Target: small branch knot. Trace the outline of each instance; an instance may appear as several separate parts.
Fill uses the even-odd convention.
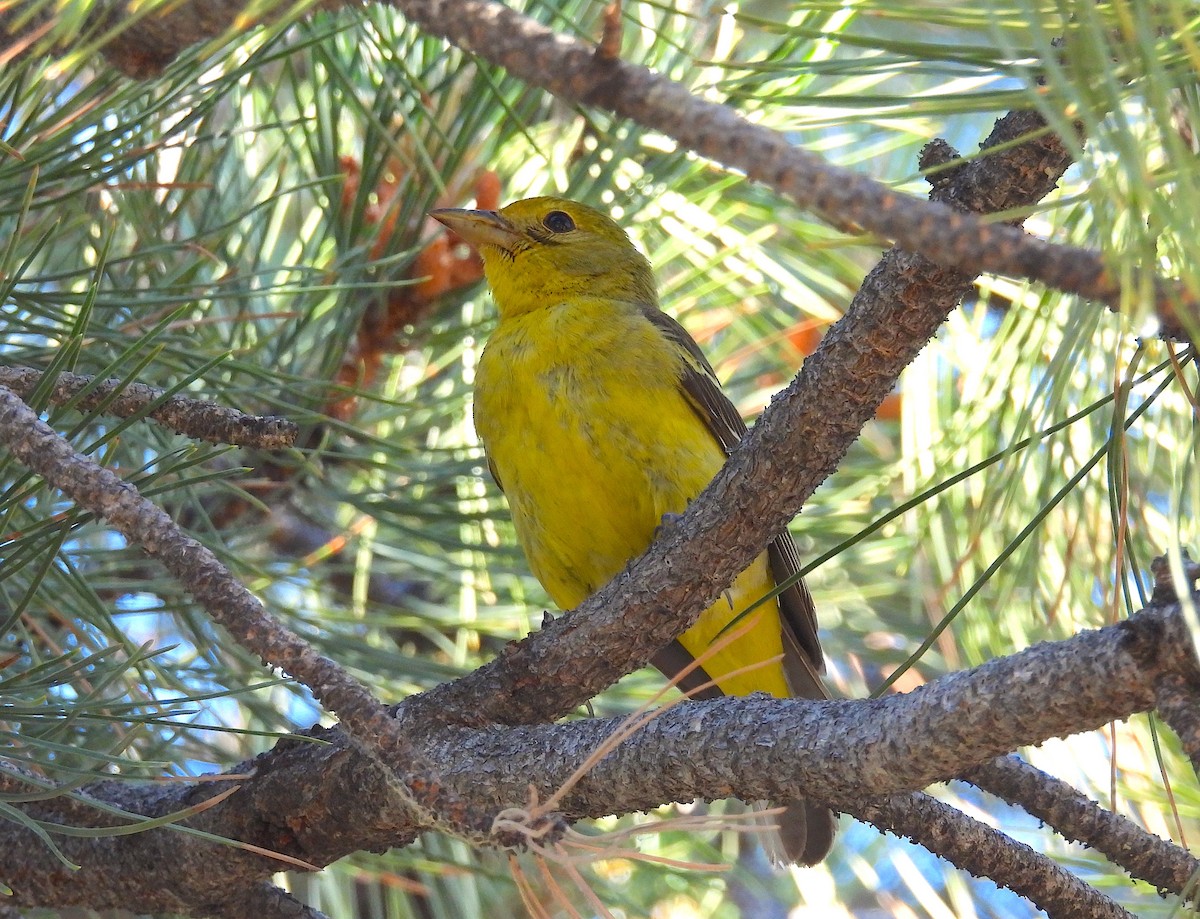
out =
[[[920,152],[918,163],[921,170],[926,173],[926,180],[935,192],[944,189],[956,181],[966,167],[966,163],[954,161],[961,159],[959,152],[944,139],[936,138],[925,145]]]
[[[1167,606],[1179,602],[1175,578],[1177,573],[1172,570],[1169,557],[1164,555],[1154,558],[1150,565],[1154,580],[1154,586],[1151,598],[1151,606]],[[1200,580],[1200,565],[1193,561],[1186,550],[1180,552],[1183,570],[1182,575],[1190,591],[1194,590],[1197,580]]]

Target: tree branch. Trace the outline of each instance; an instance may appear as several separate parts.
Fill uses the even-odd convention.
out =
[[[269,616],[258,600],[218,561],[211,551],[183,533],[162,510],[142,497],[132,485],[78,453],[8,388],[0,386],[0,440],[19,460],[81,506],[108,521],[129,540],[142,546],[195,596],[217,623],[225,627],[241,645],[259,656],[264,663],[279,668],[303,681],[329,710],[346,709],[351,720],[370,717],[370,709],[377,704],[366,687],[354,680],[333,662],[320,657],[306,643]]]
[[[503,720],[522,721],[554,716],[547,713],[561,709],[569,696],[586,698],[594,692],[586,687],[607,685],[616,669],[622,673],[648,658],[654,649],[688,625],[674,612],[687,608],[702,609],[719,591],[722,585],[761,549],[761,545],[791,517],[814,487],[836,464],[862,425],[864,407],[869,407],[868,418],[875,408],[871,401],[889,391],[897,373],[923,345],[955,303],[925,308],[919,304],[873,317],[860,317],[861,325],[848,324],[830,335],[829,354],[806,368],[784,397],[771,410],[752,438],[731,463],[746,476],[740,481],[737,472],[724,473],[703,511],[694,509],[690,518],[673,531],[654,559],[638,566],[636,570],[647,572],[639,580],[647,584],[655,574],[655,563],[666,568],[665,583],[680,590],[651,599],[649,588],[639,587],[629,571],[607,593],[626,603],[625,611],[617,610],[607,623],[598,618],[601,627],[629,636],[628,623],[620,618],[632,609],[639,620],[650,609],[651,629],[633,628],[633,632],[650,650],[644,652],[640,645],[614,667],[601,660],[585,628],[579,625],[580,616],[552,642],[574,637],[574,643],[563,642],[571,677],[565,696],[545,703],[529,700],[539,687],[550,686],[563,675],[562,664],[553,660],[553,649],[543,643],[532,656],[519,661],[515,672],[510,659],[529,652],[528,648],[510,655],[508,677],[535,674],[532,683],[521,685],[511,679],[503,684],[509,697],[501,697],[493,708],[478,715],[480,722],[500,713]],[[1027,263],[1047,272],[1073,272],[1081,290],[1106,290],[1115,298],[1117,289],[1094,254],[1036,243],[1019,233],[999,236],[973,223],[964,223],[951,212],[913,210],[908,201],[876,187],[864,186],[849,174],[822,166],[819,161],[788,146],[781,138],[745,124],[731,110],[684,106],[679,94],[687,91],[641,68],[633,68],[620,62],[610,62],[606,69],[596,70],[590,47],[555,38],[546,30],[531,36],[519,36],[520,29],[495,34],[491,31],[498,22],[509,27],[523,24],[519,16],[494,5],[469,0],[457,7],[480,15],[461,26],[460,43],[471,48],[472,34],[486,35],[486,44],[497,60],[518,50],[525,57],[513,71],[542,86],[565,78],[569,84],[564,96],[607,105],[619,114],[628,114],[625,109],[654,113],[666,111],[677,121],[666,122],[683,142],[690,136],[700,150],[723,152],[732,166],[753,161],[752,177],[765,178],[801,203],[814,206],[837,224],[856,221],[875,230],[893,223],[898,227],[897,237],[912,245],[925,245],[946,262],[974,266],[978,247],[986,249],[999,238],[1005,245],[999,256],[1013,259],[1018,268]],[[802,470],[810,469],[809,460],[816,464],[811,471],[787,478],[783,508],[773,500],[765,523],[752,532],[765,531],[765,536],[739,534],[739,517],[757,521],[760,517],[753,504],[754,492],[764,480],[776,483],[790,470],[772,457],[788,457]],[[373,699],[361,700],[350,687],[347,698],[364,701],[365,709],[342,714],[350,728],[361,736],[365,725],[368,734],[378,728],[390,745],[384,748],[391,754],[408,754],[409,748],[393,731],[381,726]],[[730,545],[736,547],[731,559],[723,553],[714,573],[698,588],[680,584],[681,577],[692,578],[696,570],[711,572],[712,568],[692,568],[678,552],[709,541],[723,552]],[[821,393],[824,404],[843,403],[849,410],[831,424],[828,416],[813,418],[800,412],[790,417],[801,393]],[[440,13],[439,28],[460,29],[460,23],[446,23],[446,4],[431,0],[400,0],[398,5],[419,20],[419,13]],[[719,794],[730,790],[729,776],[734,775],[739,794],[759,780],[742,776],[737,767],[727,764],[714,774]],[[443,700],[460,704],[478,703],[484,687],[494,694],[496,683],[448,692]],[[794,795],[820,788],[821,777],[834,770],[828,762],[790,792]],[[786,425],[795,424],[798,417],[802,431],[796,441],[815,444],[812,449],[761,453],[762,450],[785,451],[797,445],[787,439]],[[285,650],[306,666],[318,666],[320,662],[305,658],[302,651],[284,641]],[[595,609],[604,607],[603,597],[581,607],[580,614],[595,616]],[[773,703],[767,706],[781,709],[781,714],[794,715],[792,708],[806,703]],[[459,797],[449,802],[468,803],[477,790],[472,786]],[[1078,701],[1070,691],[1055,697],[1074,706]],[[864,208],[872,221],[879,216],[879,227],[855,216]],[[526,669],[544,651],[546,667]],[[731,743],[728,749],[739,755],[747,751],[739,742]],[[427,789],[435,787],[441,772],[433,769]],[[0,419],[9,419],[8,404],[0,401]],[[586,51],[589,60],[576,67],[580,47]],[[437,708],[426,698],[423,713],[432,715]],[[1124,702],[1143,706],[1151,703],[1140,696]],[[521,47],[507,39],[529,38],[531,44]],[[504,662],[490,678],[505,678]],[[254,627],[240,630],[248,639],[254,639]],[[411,834],[418,823],[405,825],[402,834]],[[899,324],[890,330],[882,327],[885,322],[899,320]],[[411,718],[422,709],[415,705],[405,713]],[[551,747],[540,750],[543,761],[555,748]],[[738,700],[738,704],[764,704],[759,700]],[[612,811],[612,788],[604,812]],[[564,48],[567,55],[560,60],[552,56]],[[518,732],[502,732],[509,743]],[[739,708],[731,705],[729,714],[737,716]],[[771,796],[786,798],[789,792],[783,791]],[[899,234],[899,230],[912,229],[908,237]],[[659,718],[665,725],[672,712]],[[671,761],[677,765],[678,752],[673,752]],[[645,98],[635,98],[638,91],[644,91]],[[538,78],[527,75],[531,66]],[[1194,662],[1188,661],[1187,670],[1194,670]],[[830,800],[839,800],[838,794],[830,793]],[[570,86],[578,90],[578,95],[571,95]],[[903,274],[913,262],[898,270]],[[937,247],[949,247],[949,255]],[[861,705],[865,703],[837,703],[841,705]],[[779,738],[781,746],[787,746],[785,738]],[[899,747],[891,753],[907,752]],[[990,730],[990,723],[978,726]],[[805,750],[811,738],[805,736]],[[673,609],[677,597],[681,605]],[[671,575],[672,559],[676,573]],[[820,732],[819,723],[812,728]],[[964,227],[970,230],[969,240]],[[702,548],[693,550],[702,555]]]
[[[1038,645],[969,670],[947,674],[911,692],[874,699],[821,702],[756,696],[688,703],[663,712],[598,763],[563,801],[563,811],[570,819],[611,813],[614,790],[626,809],[645,809],[665,801],[733,795],[748,800],[806,797],[833,802],[919,790],[1023,746],[1092,729],[1153,708],[1155,680],[1163,673],[1197,674],[1200,670],[1179,614],[1150,609],[1113,626]],[[493,793],[498,801],[520,800],[531,781],[543,797],[620,725],[619,719],[589,719],[585,721],[511,728],[444,728],[426,742],[430,759],[444,780],[477,794],[481,775],[498,773]],[[503,771],[486,765],[503,759]]]
[[[1130,913],[1056,863],[1000,832],[968,817],[950,806],[924,794],[912,793],[881,800],[867,800],[859,806],[855,815],[882,831],[910,838],[977,877],[985,877],[1027,899],[1056,919],[1135,919]]]
[[[910,836],[935,851],[965,855],[969,871],[986,850],[952,849],[971,829],[966,816],[951,824],[946,813],[922,830],[927,807],[908,793],[986,765],[1000,753],[1124,718],[1153,705],[1155,683],[1163,674],[1178,673],[1191,680],[1200,672],[1177,606],[1143,611],[1123,623],[1032,648],[931,682],[915,692],[873,700],[823,702],[746,697],[683,703],[661,713],[597,762],[556,805],[570,819],[653,808],[664,801],[726,796],[783,800],[806,795],[832,802],[838,809]],[[403,806],[392,790],[394,780],[339,729],[315,729],[314,743],[288,739],[237,771],[250,774],[235,796],[205,811],[190,824],[322,866],[350,852],[407,844],[423,827],[420,814]],[[215,887],[195,874],[242,885],[279,869],[278,863],[163,829],[123,837],[63,838],[62,849],[84,868],[70,874],[26,829],[0,824],[0,848],[9,853],[3,870],[21,905],[133,905],[131,884],[159,912],[165,886],[176,899],[172,910],[198,914],[197,901],[211,909]],[[624,722],[614,718],[520,727],[444,728],[424,734],[419,755],[471,812],[494,813],[499,807],[528,805],[531,786],[546,801]],[[188,788],[114,781],[87,788],[87,796],[153,817],[204,801],[220,790],[221,782]],[[989,837],[987,853],[993,878],[1049,907],[1064,881],[1039,867],[1044,884],[1036,896],[1020,886],[1028,856],[1000,853],[1004,840]],[[96,825],[105,821],[84,802],[58,797],[22,806],[35,819]],[[1189,858],[1164,842],[1173,869],[1152,881],[1178,895],[1187,883]],[[223,860],[219,872],[191,870],[198,858]],[[136,881],[118,869],[120,864],[145,865]],[[5,790],[21,786],[14,777]]]
[[[101,412],[125,418],[143,415],[182,435],[207,442],[255,447],[268,450],[289,447],[295,442],[298,430],[294,423],[282,417],[250,415],[206,401],[168,394],[162,390],[144,384],[113,379],[104,381],[68,372],[59,372],[45,396],[51,404],[68,406],[79,411]],[[0,385],[8,388],[25,399],[44,383],[44,373],[37,369],[0,366]]]
[[[127,834],[84,837],[54,835],[56,846],[79,868],[66,867],[32,831],[11,821],[0,822],[1,880],[14,890],[14,902],[23,906],[84,906],[94,909],[127,909],[142,913],[200,916],[237,916],[238,904],[230,900],[265,882],[277,871],[293,868],[295,858],[321,867],[355,849],[342,846],[329,859],[320,859],[321,845],[305,845],[314,840],[340,838],[354,842],[376,841],[362,848],[379,848],[381,838],[400,839],[396,826],[418,827],[422,815],[405,806],[394,790],[394,779],[343,731],[339,731],[336,755],[332,746],[289,739],[279,742],[271,753],[234,768],[227,776],[240,782],[236,794],[187,820],[188,827],[262,849],[263,854],[168,827]],[[19,807],[28,818],[46,823],[85,827],[124,826],[132,821],[111,815],[111,808],[156,819],[206,802],[229,787],[229,782],[172,783],[108,781],[85,787],[78,792],[48,797],[46,791]],[[0,771],[0,786],[14,807],[19,795],[39,791],[45,784],[5,766]],[[342,792],[317,798],[313,790],[323,782],[340,784]],[[301,749],[302,768],[292,768]],[[266,856],[272,851],[293,861]]]
[[[971,276],[940,267],[921,256],[893,249],[871,270],[843,318],[833,325],[790,386],[775,398],[709,489],[691,504],[683,520],[625,572],[578,608],[508,649],[500,657],[466,677],[405,702],[405,712],[441,719],[459,717],[468,723],[535,723],[561,717],[633,669],[645,665],[657,650],[684,631],[731,580],[792,519],[823,479],[833,471],[904,370],[973,285]],[[1013,209],[1041,200],[1071,163],[1071,152],[1034,112],[1013,112],[998,121],[981,149],[998,151],[959,167],[951,180],[937,183],[933,194],[957,207]]]
[[[837,227],[865,229],[947,267],[975,274],[985,271],[1041,281],[1051,287],[1116,306],[1123,300],[1120,280],[1095,251],[1051,244],[1010,227],[989,223],[945,206],[896,193],[874,180],[830,164],[818,156],[793,146],[781,133],[749,122],[730,107],[694,96],[685,86],[639,65],[597,56],[592,45],[556,32],[492,0],[390,0],[410,21],[561,99],[597,107],[669,135],[682,146],[763,183]],[[1183,305],[1194,318],[1198,308],[1194,295],[1173,282],[1157,282],[1157,305],[1166,312]]]
[[[208,549],[184,533],[166,513],[140,495],[132,485],[78,453],[8,389],[0,385],[0,440],[19,460],[81,506],[109,522],[130,541],[140,545],[189,591],[218,625],[222,625],[243,647],[302,682],[325,708],[336,715],[369,754],[400,765],[394,790],[425,810],[428,823],[454,833],[488,839],[492,815],[469,813],[423,764],[412,742],[368,689],[336,663],[317,654],[307,643],[268,614],[259,602]]]
[[[988,272],[1036,280],[1056,289],[1117,306],[1137,304],[1150,288],[1162,322],[1174,331],[1200,324],[1200,299],[1177,281],[1165,280],[1146,270],[1123,287],[1118,271],[1109,270],[1097,251],[1053,244],[1027,235],[1015,227],[994,224],[946,206],[895,193],[876,181],[825,162],[822,158],[793,146],[783,134],[749,122],[730,107],[694,96],[685,86],[641,66],[596,53],[593,45],[554,31],[492,0],[389,0],[408,20],[563,100],[599,107],[668,135],[685,147],[765,184],[839,228],[862,228],[947,267],[973,274]],[[182,48],[179,35],[193,40],[227,33],[237,3],[215,4],[218,14],[207,14],[209,3],[174,3],[170,15],[147,16],[128,22],[122,19],[123,5],[97,3],[96,19],[122,30],[104,50],[111,62],[142,78],[161,70]],[[257,10],[266,18],[278,18],[295,5],[282,4]]]
[[[1165,721],[1178,736],[1196,774],[1200,776],[1200,694],[1195,683],[1178,674],[1165,674],[1156,684],[1156,709]]]
[[[1100,852],[1114,864],[1163,891],[1183,896],[1195,902],[1198,895],[1189,880],[1200,873],[1200,861],[1182,848],[1149,833],[1123,816],[1105,810],[1066,783],[1014,757],[1002,757],[961,773],[962,779],[1012,804],[1019,806],[1069,840],[1080,842]]]

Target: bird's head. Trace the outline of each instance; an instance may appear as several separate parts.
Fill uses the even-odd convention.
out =
[[[479,250],[483,259],[485,273],[502,317],[512,316],[582,297],[597,297],[656,306],[657,299],[651,266],[615,221],[589,206],[558,197],[536,197],[517,201],[497,211],[438,209],[430,214]]]

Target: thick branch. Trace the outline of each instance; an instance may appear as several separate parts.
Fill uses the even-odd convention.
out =
[[[283,914],[285,904],[265,885],[274,872],[294,868],[296,863],[268,857],[170,829],[88,838],[54,835],[56,845],[79,867],[76,871],[62,864],[39,838],[13,821],[0,821],[0,880],[13,889],[17,905],[131,910],[137,913],[231,917],[242,915],[241,898],[250,890],[258,890],[260,918]],[[336,745],[282,740],[271,753],[231,769],[231,776],[242,777],[235,795],[188,820],[187,825],[226,839],[233,839],[321,867],[357,849],[381,849],[384,838],[399,844],[410,842],[421,815],[403,805],[388,774],[341,730]],[[62,795],[22,805],[25,815],[37,820],[83,827],[120,826],[130,822],[98,810],[90,800],[154,819],[198,805],[229,789],[230,782],[205,782],[190,786],[173,783],[110,781],[83,788],[78,798]],[[40,787],[6,767],[0,771],[0,788],[10,800]],[[410,827],[407,838],[398,828]],[[268,900],[279,907],[269,911]]]
[[[733,794],[746,800],[784,800],[804,796],[837,803],[872,795],[920,790],[1020,747],[1096,728],[1153,708],[1155,680],[1160,673],[1196,674],[1198,668],[1180,616],[1151,609],[1116,625],[1033,647],[971,670],[948,674],[910,693],[869,700],[836,701],[778,700],[762,696],[694,703],[666,711],[601,761],[564,801],[564,812],[572,818],[610,813],[616,795],[626,809],[644,809],[665,801]],[[618,726],[615,719],[510,728],[444,730],[429,754],[445,780],[462,787],[495,770],[498,800],[519,800],[531,781],[544,797],[571,763],[579,762]],[[486,764],[504,761],[503,773]]]
[[[652,808],[665,801],[728,796],[784,800],[810,794],[866,820],[890,813],[891,826],[938,851],[937,833],[927,838],[913,825],[899,823],[907,793],[961,774],[1015,748],[1106,724],[1152,706],[1156,679],[1172,671],[1193,678],[1198,669],[1177,608],[1141,612],[1124,623],[1033,648],[930,683],[913,693],[874,700],[819,702],[751,697],[689,703],[667,710],[598,762],[558,805],[571,819]],[[422,827],[419,815],[396,800],[388,774],[360,752],[339,729],[313,731],[322,744],[286,741],[239,771],[252,773],[233,798],[210,809],[195,821],[206,830],[239,838],[321,865],[354,851],[407,844]],[[425,735],[419,754],[469,809],[480,814],[527,803],[531,785],[545,801],[621,724],[621,719],[586,719],[563,724],[481,729],[450,727]],[[177,879],[198,856],[217,857],[228,851],[163,830],[131,837],[62,840],[65,851],[86,867],[68,880],[51,854],[11,824],[0,828],[0,850],[22,854],[18,903],[62,906],[86,884],[93,907],[130,897],[130,878],[115,868],[137,854],[147,892],[168,885],[181,896]],[[107,782],[87,792],[135,812],[157,815],[206,799],[221,788]],[[94,824],[98,817],[85,805],[55,798],[26,806],[26,812],[44,819]],[[1176,871],[1154,882],[1179,894],[1187,873]],[[247,864],[265,878],[278,865],[247,857]],[[901,794],[900,801],[880,801],[879,794]],[[11,856],[4,861],[6,873],[18,867]]]
[[[525,723],[553,720],[576,707],[629,671],[646,664],[658,649],[677,636],[797,512],[823,479],[832,472],[903,371],[972,286],[972,277],[935,265],[921,256],[893,249],[868,276],[843,319],[834,325],[788,389],[777,395],[713,485],[690,508],[682,523],[627,571],[579,608],[509,649],[500,658],[468,676],[407,703],[407,709],[443,719],[460,717],[471,723]],[[998,121],[982,148],[1001,150],[959,168],[951,181],[939,184],[934,194],[958,207],[1008,209],[1035,202],[1045,195],[1071,163],[1070,150],[1055,136],[1038,131],[1045,126],[1037,114],[1016,112]],[[1013,140],[1033,134],[1035,139],[1014,146]]]

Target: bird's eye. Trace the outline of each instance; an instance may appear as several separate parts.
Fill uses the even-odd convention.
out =
[[[564,233],[569,232],[575,229],[575,224],[571,217],[565,212],[558,210],[554,210],[547,214],[543,220],[543,226],[547,229],[554,233]]]

